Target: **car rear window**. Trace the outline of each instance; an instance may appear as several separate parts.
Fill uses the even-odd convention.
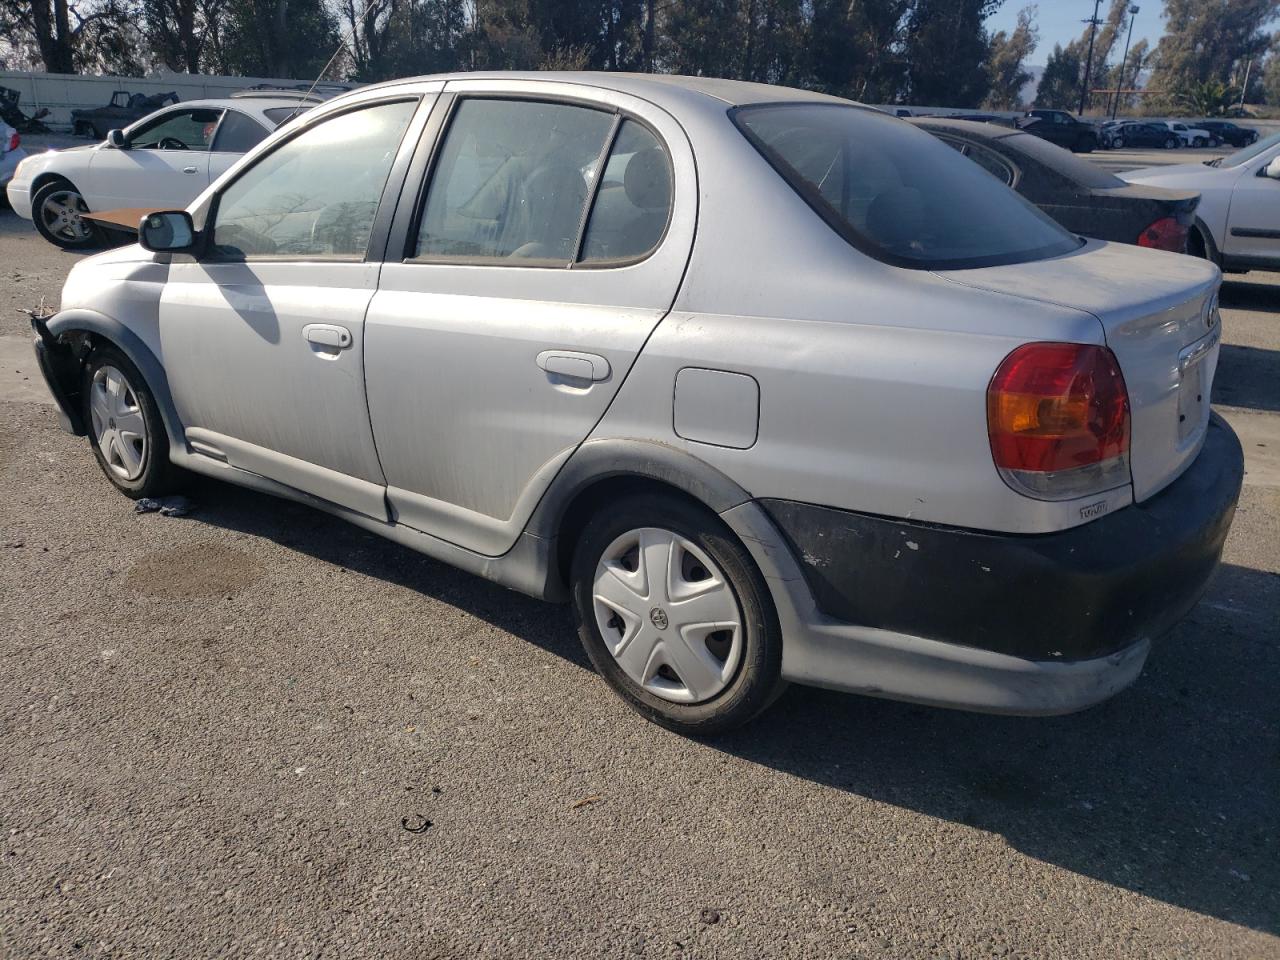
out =
[[[996,140],[997,147],[1004,147],[1011,151],[1026,155],[1077,183],[1100,189],[1125,187],[1125,182],[1094,163],[1084,160],[1067,150],[1032,134],[1017,132]]]
[[[836,232],[861,251],[894,265],[920,269],[957,269],[1024,262],[1061,255],[1078,248],[1080,241],[1005,185],[931,135],[904,122],[872,110],[838,104],[805,103],[740,107],[730,112],[735,124],[778,172]]]

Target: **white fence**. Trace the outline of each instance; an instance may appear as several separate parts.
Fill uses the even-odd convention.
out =
[[[56,130],[68,130],[71,123],[70,113],[72,109],[95,107],[107,104],[116,90],[152,95],[174,90],[182,101],[205,98],[225,97],[233,92],[261,83],[285,86],[310,82],[275,78],[231,77],[179,74],[166,74],[143,78],[0,71],[0,85],[19,91],[21,97],[19,108],[29,117],[42,108],[48,108],[51,114],[43,121]]]

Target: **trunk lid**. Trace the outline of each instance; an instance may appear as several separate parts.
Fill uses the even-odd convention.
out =
[[[939,272],[940,276],[957,283],[1039,302],[1071,307],[1093,314],[1100,322],[1106,343],[1116,356],[1125,379],[1131,410],[1131,471],[1135,501],[1143,501],[1174,481],[1196,456],[1203,442],[1209,418],[1211,388],[1219,351],[1220,327],[1216,307],[1220,273],[1211,263],[1187,256],[1146,250],[1128,245],[1090,241],[1070,255],[1035,262],[986,268]]]

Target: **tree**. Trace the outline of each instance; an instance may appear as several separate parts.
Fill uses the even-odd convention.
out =
[[[912,0],[869,0],[855,4],[842,0],[813,0],[806,37],[802,37],[804,68],[803,85],[823,92],[869,102],[888,102],[897,100],[901,94],[906,72],[904,49],[905,29]]]
[[[1056,44],[1048,59],[1036,90],[1036,106],[1044,108],[1069,109],[1078,103],[1080,79],[1083,67],[1079,53],[1074,48],[1074,44],[1064,49],[1060,44]]]
[[[216,55],[211,65],[220,72],[234,75],[308,79],[318,75],[338,47],[339,37],[336,19],[321,0],[228,0],[223,20],[210,44]]]
[[[1035,50],[1038,43],[1038,30],[1035,24],[1037,6],[1031,5],[1024,8],[1018,13],[1017,23],[1011,34],[1001,31],[992,37],[988,59],[988,70],[991,89],[984,103],[985,108],[996,110],[1017,110],[1022,104],[1021,91],[1033,76],[1025,67],[1026,60]]]
[[[1177,104],[1194,117],[1213,117],[1226,115],[1235,107],[1241,92],[1239,88],[1227,85],[1215,78],[1199,83],[1191,83],[1178,92],[1175,97]]]
[[[1228,83],[1235,67],[1248,59],[1260,57],[1270,47],[1270,41],[1261,29],[1274,19],[1280,8],[1280,0],[1214,0],[1213,4],[1198,0],[1165,0],[1166,32],[1157,45],[1150,87],[1161,94],[1166,103],[1174,102],[1179,92],[1210,79]]]
[[[171,70],[197,74],[203,68],[205,51],[211,29],[223,15],[225,0],[143,0],[143,16],[145,33],[150,50],[158,60]]]
[[[127,0],[3,0],[0,4],[0,34],[14,47],[34,49],[47,72],[74,73],[81,69],[102,69],[114,66],[135,66],[136,60],[128,46],[127,35],[137,13]]]
[[[908,15],[903,48],[907,66],[906,96],[911,102],[928,105],[969,107],[978,105],[988,93],[990,80],[985,66],[990,45],[983,23],[1001,0],[915,0]]]

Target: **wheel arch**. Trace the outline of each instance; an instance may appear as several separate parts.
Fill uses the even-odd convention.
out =
[[[164,369],[154,353],[140,337],[117,319],[88,309],[76,308],[60,312],[47,321],[32,321],[40,338],[36,349],[59,406],[70,421],[73,434],[83,435],[86,431],[80,411],[80,379],[83,368],[93,350],[105,343],[121,351],[141,373],[156,402],[169,437],[171,458],[185,454],[184,430],[174,405]]]
[[[609,439],[588,441],[581,445],[557,475],[531,517],[525,532],[554,544],[551,554],[552,569],[546,571],[555,593],[567,586],[569,565],[579,534],[594,513],[616,498],[644,492],[664,493],[689,501],[718,515],[752,499],[749,493],[724,473],[694,455],[670,445],[653,441]]]
[[[1197,215],[1192,226],[1193,235],[1199,238],[1199,242],[1202,246],[1204,257],[1222,269],[1222,257],[1220,249],[1214,239],[1211,231],[1207,224]]]

